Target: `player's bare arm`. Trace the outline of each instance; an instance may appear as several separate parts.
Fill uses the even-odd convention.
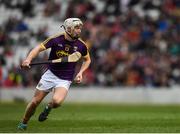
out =
[[[74,80],[76,81],[74,82],[81,83],[83,78],[83,74],[85,71],[89,66],[91,62],[90,56],[89,53],[87,55],[83,57],[84,62],[83,63],[79,72],[76,76]]]
[[[41,52],[47,49],[41,45],[39,45],[37,46],[31,50],[27,57],[22,63],[21,67],[24,68],[30,68],[30,65],[29,65],[34,58]]]

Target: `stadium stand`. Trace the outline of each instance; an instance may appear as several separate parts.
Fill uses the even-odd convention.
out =
[[[82,85],[89,86],[95,85],[98,86],[127,86],[134,87],[138,86],[153,87],[169,87],[180,84],[180,0],[36,0],[0,0],[0,83],[0,87],[26,87],[33,86],[38,82],[39,78],[45,67],[34,67],[28,71],[22,71],[18,68],[22,60],[33,47],[37,45],[51,35],[63,31],[60,27],[66,17],[79,17],[85,22],[82,37],[86,42],[91,54],[92,62],[91,66],[85,73],[85,79]],[[47,59],[47,53],[44,53],[37,58],[37,60]]]

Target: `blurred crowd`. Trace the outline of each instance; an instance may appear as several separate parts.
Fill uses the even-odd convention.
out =
[[[48,26],[40,27],[35,31],[23,20],[30,18],[35,18],[39,15],[46,20],[50,19],[59,24],[69,17],[80,17],[84,22],[84,27],[82,35],[82,39],[86,42],[89,49],[92,60],[91,67],[84,73],[84,80],[82,85],[89,86],[130,86],[134,87],[138,86],[153,87],[169,87],[180,84],[180,0],[65,0],[0,0],[0,7],[12,12],[18,10],[22,15],[22,17],[11,16],[4,20],[0,25],[0,87],[26,87],[36,85],[41,75],[46,67],[42,66],[34,67],[29,70],[20,70],[18,65],[23,60],[18,58],[18,64],[12,64],[8,64],[9,60],[14,61],[17,50],[20,48],[24,50],[28,47],[28,51],[35,46],[34,42],[38,43],[44,41],[49,35],[50,28]],[[43,55],[37,58],[37,60],[47,59],[48,54],[44,53]],[[41,14],[37,14],[38,10]]]

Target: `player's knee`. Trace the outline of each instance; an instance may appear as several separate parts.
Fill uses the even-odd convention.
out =
[[[31,102],[32,105],[37,106],[39,105],[40,101],[33,99]]]

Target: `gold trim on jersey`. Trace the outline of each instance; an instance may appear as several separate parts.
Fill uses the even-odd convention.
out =
[[[41,43],[40,46],[41,48],[46,49],[46,46],[45,48],[44,44]]]
[[[64,35],[66,34],[64,33],[61,33],[51,36],[41,43],[42,44],[44,45],[45,48],[45,46],[49,40],[50,40],[59,36]]]
[[[80,38],[77,39],[80,41],[86,46],[86,43]]]
[[[89,51],[87,49],[87,54],[84,56],[82,57],[86,58],[89,54]]]
[[[80,38],[77,39],[81,42],[83,43],[81,44],[84,44],[87,49],[87,54],[84,56],[82,57],[86,57],[88,55],[89,51],[87,46],[85,42]]]

